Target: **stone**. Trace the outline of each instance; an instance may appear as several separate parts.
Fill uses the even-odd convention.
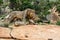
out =
[[[5,13],[9,14],[9,13],[13,10],[8,7],[10,6],[6,6],[5,9]]]
[[[6,37],[5,38],[7,37],[8,38],[12,37],[10,35],[10,29],[8,28],[0,27],[0,38],[4,37],[2,38]]]
[[[14,28],[11,33],[11,36],[18,39],[25,40],[41,40],[39,39],[44,40],[60,40],[60,26],[52,25],[24,25],[26,26],[22,26]]]
[[[15,40],[13,39],[0,39],[1,40]]]

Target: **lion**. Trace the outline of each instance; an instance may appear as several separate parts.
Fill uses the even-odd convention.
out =
[[[36,13],[35,15],[35,10],[29,9],[27,9],[23,11],[13,11],[7,15],[4,19],[4,22],[10,23],[14,22],[14,24],[18,23],[15,21],[19,20],[21,23],[19,24],[22,24],[23,21],[23,25],[31,24],[35,24],[36,22],[36,21],[40,20],[40,19]]]

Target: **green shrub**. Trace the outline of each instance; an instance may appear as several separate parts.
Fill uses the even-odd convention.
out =
[[[60,25],[60,21],[57,21],[56,25]]]
[[[3,2],[4,1],[0,0],[0,5],[3,3]]]
[[[45,19],[46,15],[50,14],[51,13],[47,11],[52,8],[54,6],[57,6],[57,11],[58,9],[60,12],[60,6],[58,6],[56,5],[60,4],[60,2],[59,1],[55,2],[52,1],[51,3],[49,0],[44,1],[46,0],[41,1],[43,0],[12,0],[14,1],[10,0],[11,4],[10,3],[11,7],[9,8],[12,8],[14,10],[22,10],[20,11],[27,9],[28,8],[33,9],[37,12],[35,13],[39,15],[38,16],[43,18],[44,17]],[[32,3],[33,1],[33,5]]]
[[[60,12],[60,5],[57,6],[57,11]]]

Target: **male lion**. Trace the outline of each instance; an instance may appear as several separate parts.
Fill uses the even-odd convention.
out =
[[[35,10],[29,9],[27,9],[23,11],[13,11],[5,17],[4,22],[10,23],[14,21],[16,25],[17,22],[15,21],[19,20],[20,22],[21,25],[23,21],[23,25],[30,24],[35,24],[35,22],[39,20],[39,19],[38,15],[35,14]]]

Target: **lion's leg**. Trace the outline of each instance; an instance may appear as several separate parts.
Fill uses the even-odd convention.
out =
[[[29,24],[31,24],[35,25],[35,24],[34,20],[30,19],[29,20]]]

